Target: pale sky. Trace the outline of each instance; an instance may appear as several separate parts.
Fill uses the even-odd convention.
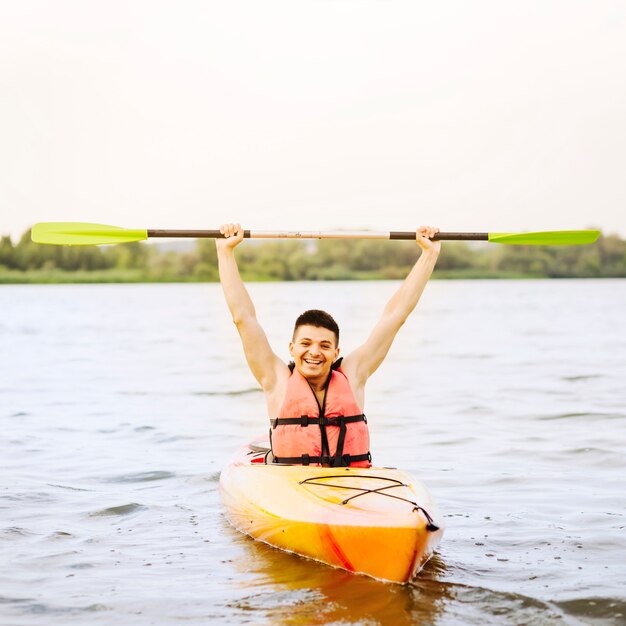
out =
[[[348,229],[409,230],[424,222],[444,230],[521,231],[575,229],[595,226],[626,238],[626,1],[481,1],[321,0],[311,1],[0,0],[0,233],[16,237],[37,221],[86,221],[135,228],[214,228],[224,221],[238,221],[250,229]]]

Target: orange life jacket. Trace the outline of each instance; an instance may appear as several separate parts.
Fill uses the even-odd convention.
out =
[[[286,395],[277,419],[271,420],[270,440],[275,463],[280,463],[340,467],[370,467],[369,434],[366,418],[354,397],[349,381],[341,369],[339,360],[333,367],[327,383],[324,401],[321,407],[316,396],[305,377],[291,365],[292,373],[288,382]]]

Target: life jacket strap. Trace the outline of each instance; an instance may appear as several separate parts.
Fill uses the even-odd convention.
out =
[[[371,462],[371,452],[366,452],[368,453],[356,455],[344,454],[340,456],[311,456],[307,454],[303,454],[297,457],[274,457],[273,463],[297,465],[302,465],[307,466],[311,464],[319,464],[324,466],[339,467],[348,467],[352,463],[363,461]]]
[[[279,426],[288,425],[299,425],[303,427],[306,427],[311,424],[323,426],[342,426],[342,424],[361,422],[361,421],[367,423],[367,417],[362,413],[362,415],[329,417],[309,417],[305,415],[298,418],[276,418],[270,421],[273,430],[274,429]]]

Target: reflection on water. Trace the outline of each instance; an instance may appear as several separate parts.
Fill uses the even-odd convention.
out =
[[[234,565],[240,572],[253,577],[253,584],[245,585],[250,592],[233,604],[236,608],[257,611],[273,624],[291,626],[343,623],[351,624],[368,623],[403,626],[419,623],[436,623],[446,600],[451,598],[448,585],[439,581],[440,574],[446,569],[443,562],[435,556],[427,564],[419,576],[419,580],[410,585],[390,584],[327,566],[296,555],[289,554],[234,532],[234,541],[238,541],[244,546],[245,558],[237,560]],[[294,613],[294,603],[298,608]]]
[[[389,584],[364,576],[329,567],[296,555],[289,554],[240,534],[233,530],[233,540],[243,548],[243,555],[233,563],[235,569],[246,577],[245,593],[229,606],[247,612],[263,622],[278,626],[305,626],[341,624],[388,626],[396,626],[472,624],[492,624],[513,623],[539,626],[557,621],[565,624],[574,623],[567,615],[573,607],[566,604],[567,612],[558,606],[519,594],[451,583],[444,580],[447,570],[444,560],[436,554],[426,565],[416,580],[409,584]]]

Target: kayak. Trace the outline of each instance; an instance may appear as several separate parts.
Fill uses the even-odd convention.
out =
[[[220,493],[228,520],[239,531],[270,545],[329,565],[383,580],[402,583],[412,581],[430,557],[443,535],[444,525],[436,506],[426,487],[407,472],[391,468],[337,468],[265,463],[270,443],[254,442],[239,450],[220,475]]]

